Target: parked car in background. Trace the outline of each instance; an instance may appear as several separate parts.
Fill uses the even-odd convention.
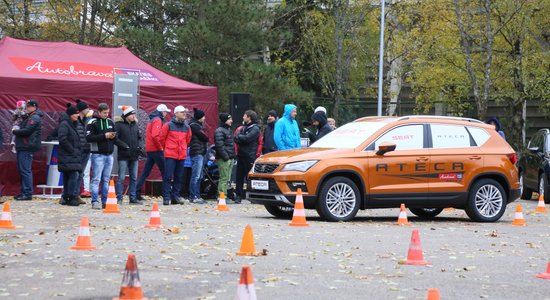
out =
[[[521,199],[531,199],[533,195],[533,191],[544,197],[545,203],[550,203],[550,141],[549,137],[550,133],[550,129],[541,129],[535,134],[529,142],[526,148],[520,155],[517,166],[518,166],[519,178],[521,190]]]
[[[290,217],[298,188],[302,189],[305,208],[315,209],[323,219],[330,221],[347,221],[354,218],[359,209],[399,207],[402,202],[417,216],[428,218],[436,217],[445,207],[463,208],[472,220],[482,222],[495,222],[504,214],[507,204],[519,198],[520,188],[516,164],[516,153],[492,126],[478,120],[455,117],[423,116],[407,116],[403,117],[365,117],[338,128],[307,148],[274,152],[258,158],[249,174],[247,199],[254,203],[264,205],[269,212],[277,217]]]

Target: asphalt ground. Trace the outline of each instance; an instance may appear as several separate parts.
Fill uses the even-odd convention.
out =
[[[121,214],[104,214],[90,209],[90,204],[74,208],[60,205],[54,200],[10,201],[13,221],[18,228],[10,230],[0,228],[0,299],[111,299],[118,296],[128,252],[136,254],[144,297],[151,299],[234,299],[242,265],[251,265],[258,299],[426,299],[428,288],[438,288],[442,299],[550,299],[550,280],[536,279],[535,274],[545,272],[550,258],[550,213],[535,215],[536,201],[518,201],[509,205],[502,219],[495,223],[472,223],[462,210],[445,211],[433,220],[421,220],[408,212],[410,226],[396,226],[399,208],[361,211],[353,222],[331,223],[321,221],[314,210],[306,210],[309,227],[290,227],[287,220],[273,219],[262,206],[249,204],[229,205],[230,212],[217,212],[215,200],[203,205],[189,204],[165,207],[161,205],[161,221],[168,229],[144,229],[149,220],[152,201],[143,206],[121,205]],[[407,256],[413,229],[418,229],[424,257],[432,265],[416,266],[398,264]],[[73,251],[68,249],[75,244],[82,215],[89,217],[92,244],[98,248],[94,251]],[[240,248],[244,228],[248,223],[253,229],[256,250],[266,255],[246,257],[234,255]],[[524,206],[525,227],[512,226],[516,203]]]

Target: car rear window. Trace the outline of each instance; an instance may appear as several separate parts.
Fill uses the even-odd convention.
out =
[[[353,122],[344,125],[336,129],[323,137],[311,145],[310,147],[323,148],[352,149],[357,147],[373,134],[387,124],[383,122]]]
[[[490,136],[489,133],[487,133],[485,129],[480,128],[476,127],[468,127],[468,131],[469,131],[477,146],[481,146],[482,145],[488,140]]]

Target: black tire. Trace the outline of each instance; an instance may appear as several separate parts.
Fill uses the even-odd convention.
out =
[[[338,221],[348,221],[353,219],[359,210],[361,198],[359,191],[355,183],[349,178],[340,176],[331,178],[324,183],[321,190],[320,196],[317,202],[316,209],[321,218],[327,221],[335,222]],[[342,200],[342,195],[347,196],[347,200]],[[341,213],[337,213],[339,209]]]
[[[494,180],[486,177],[475,182],[472,186],[469,192],[468,201],[465,210],[470,219],[477,222],[494,222],[500,219],[506,210],[507,200],[507,196],[501,184]]]
[[[272,215],[277,218],[286,219],[291,219],[293,216],[294,208],[285,206],[267,205],[265,205],[266,210]]]
[[[548,182],[546,182],[545,177],[546,179],[545,173],[542,173],[539,177],[539,187],[538,191],[540,196],[541,192],[543,194],[545,203],[550,203],[550,187]]]
[[[528,200],[532,199],[533,190],[525,186],[523,173],[520,172],[519,177],[520,186],[521,192],[520,199]]]
[[[409,208],[410,211],[415,215],[421,218],[423,218],[430,219],[435,217],[440,214],[443,210],[442,208]]]

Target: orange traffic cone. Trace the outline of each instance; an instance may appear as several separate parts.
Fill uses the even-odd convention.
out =
[[[549,261],[547,265],[547,269],[546,273],[541,273],[536,275],[537,278],[548,279],[550,279],[550,263]]]
[[[421,248],[419,234],[418,229],[415,229],[412,231],[411,242],[408,252],[408,255],[406,260],[400,262],[400,264],[421,265],[425,265],[430,264],[428,261],[424,260],[423,256],[423,252]]]
[[[0,228],[11,229],[17,228],[14,226],[12,221],[10,207],[9,202],[5,202],[4,204],[2,213],[0,219]]]
[[[254,282],[250,266],[246,265],[242,267],[241,277],[240,275],[240,281],[235,299],[236,300],[255,300],[257,299],[256,295],[256,291],[254,286]]]
[[[546,208],[544,199],[544,195],[540,194],[539,196],[538,205],[535,211],[536,212],[545,213],[547,212],[547,208]]]
[[[512,225],[517,226],[526,226],[526,224],[523,216],[521,204],[518,203],[516,207],[515,217],[513,221]]]
[[[436,288],[429,288],[428,291],[427,300],[440,300],[440,294],[438,289]]]
[[[256,253],[254,242],[253,234],[250,225],[247,225],[244,231],[240,251],[236,253],[236,255],[241,256],[254,256]]]
[[[402,204],[400,206],[400,211],[398,219],[396,223],[398,225],[410,225],[408,222],[405,206],[406,205]]]
[[[159,207],[158,209],[158,204],[155,202],[154,201],[150,217],[150,221],[149,224],[145,225],[145,228],[161,228],[165,226],[161,225],[160,214]]]
[[[291,226],[309,226],[306,221],[305,211],[304,206],[302,192],[301,188],[298,188],[296,197],[295,202],[293,216],[291,222],[289,222],[290,227]]]
[[[79,232],[77,240],[76,245],[70,248],[72,250],[94,250],[97,248],[94,246],[92,246],[91,242],[89,224],[88,217],[82,217],[79,229]]]
[[[113,300],[121,300],[125,299],[132,300],[146,300],[148,299],[143,297],[143,295],[139,275],[136,259],[134,254],[129,254],[124,273],[121,285],[119,297],[117,298],[113,298]]]
[[[116,194],[114,186],[114,181],[110,180],[107,200],[105,208],[102,213],[120,213],[119,207],[117,201]]]
[[[216,209],[218,211],[229,211],[229,210],[226,204],[225,194],[224,192],[220,192],[220,195],[218,201],[218,205]]]

